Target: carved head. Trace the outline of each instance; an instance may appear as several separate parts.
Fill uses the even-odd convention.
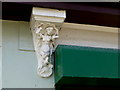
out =
[[[54,24],[48,23],[47,22],[45,30],[48,36],[49,35],[58,35],[58,30]]]
[[[53,35],[51,34],[55,33],[55,31],[53,27],[51,26],[49,27],[48,28],[47,26],[46,31],[48,35]]]

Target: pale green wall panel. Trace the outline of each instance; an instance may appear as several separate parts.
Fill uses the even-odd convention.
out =
[[[19,22],[20,24],[19,35],[18,39],[19,43],[19,49],[22,50],[30,51],[34,51],[33,41],[31,37],[32,35],[32,33],[29,28],[30,28],[30,24],[25,22]]]
[[[25,22],[13,21],[3,21],[3,61],[2,65],[3,63],[2,71],[3,69],[2,76],[3,74],[3,79],[2,84],[3,82],[3,88],[53,88],[54,86],[54,80],[53,76],[50,78],[41,78],[37,76],[36,67],[37,69],[37,61],[36,57],[35,52],[27,51],[21,51],[19,46],[24,47],[24,46],[23,44],[19,45],[20,43],[20,38],[22,35],[22,34],[20,35],[19,31],[21,27],[26,29],[23,30],[29,30],[29,23]],[[30,36],[27,34],[26,33],[25,41],[29,36],[29,40],[32,39],[32,35]],[[27,31],[25,32],[29,32],[31,31]],[[28,41],[28,45],[29,47],[29,43]],[[27,46],[25,44],[25,47]],[[24,27],[23,25],[24,23]],[[21,42],[23,43],[25,42]],[[25,43],[26,44],[26,41]],[[28,35],[28,37],[27,36]]]

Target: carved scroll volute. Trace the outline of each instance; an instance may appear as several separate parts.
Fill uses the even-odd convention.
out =
[[[52,75],[52,70],[53,66],[51,62],[51,56],[53,51],[55,47],[55,38],[56,40],[59,36],[58,35],[58,30],[54,24],[48,23],[40,23],[36,25],[32,32],[33,32],[33,38],[35,49],[37,55],[38,61],[38,67],[37,71],[38,75],[40,75],[42,77],[48,77]]]

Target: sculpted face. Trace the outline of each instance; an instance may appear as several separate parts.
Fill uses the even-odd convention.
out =
[[[53,33],[54,28],[52,27],[48,27],[47,29],[46,27],[47,34],[50,35]]]

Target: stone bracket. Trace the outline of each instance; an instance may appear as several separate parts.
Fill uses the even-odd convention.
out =
[[[42,8],[36,8],[34,7],[32,11],[32,13],[30,23],[30,27],[33,35],[33,39],[35,51],[37,56],[38,61],[38,65],[37,72],[39,76],[46,78],[46,77],[50,77],[52,74],[52,70],[53,66],[51,62],[51,56],[54,51],[55,47],[55,39],[59,38],[59,30],[61,29],[62,25],[63,24],[66,17],[66,12],[63,10],[50,9]]]

